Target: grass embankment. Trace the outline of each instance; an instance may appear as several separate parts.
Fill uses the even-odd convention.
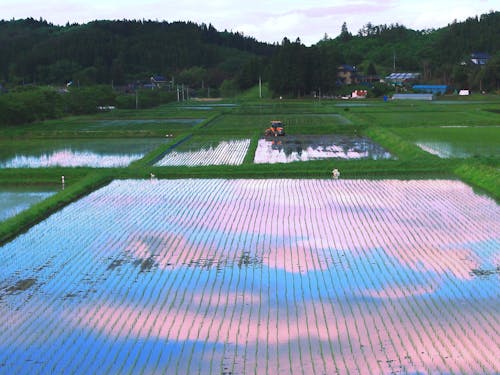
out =
[[[78,181],[68,184],[65,189],[41,202],[37,203],[27,210],[23,211],[14,217],[8,219],[0,223],[0,245],[8,241],[26,230],[30,227],[39,222],[68,204],[104,185],[113,179],[113,175],[105,170],[91,172]],[[40,181],[52,176],[52,173],[46,173],[46,175],[40,174]],[[73,175],[69,172],[68,177]]]
[[[51,167],[53,168],[18,168],[0,169],[0,185],[7,185],[17,186],[24,185],[50,185],[59,186],[61,183],[61,177],[65,175],[65,184],[67,188],[96,170],[92,168],[83,167],[73,168]]]
[[[462,164],[455,168],[454,173],[464,181],[474,186],[482,189],[495,199],[497,202],[500,201],[500,172],[499,168],[478,163],[479,162],[470,161]]]

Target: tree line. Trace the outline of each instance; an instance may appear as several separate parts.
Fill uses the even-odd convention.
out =
[[[139,90],[133,96],[118,92],[107,85],[94,85],[78,88],[74,87],[69,90],[56,90],[52,87],[42,86],[35,86],[19,87],[0,96],[0,126],[16,125],[58,118],[70,115],[79,115],[97,113],[100,109],[113,106],[124,109],[149,108],[176,100],[174,93],[162,90]]]
[[[367,24],[353,35],[345,22],[336,38],[327,36],[308,48],[297,38],[294,42],[286,38],[279,44],[263,43],[237,32],[219,31],[210,25],[187,22],[164,22],[140,20],[96,21],[81,25],[77,24],[54,25],[44,20],[25,19],[0,22],[0,83],[5,89],[27,84],[44,85],[64,85],[69,82],[82,87],[99,84],[117,86],[146,81],[153,75],[161,75],[172,84],[181,83],[203,92],[210,88],[230,92],[247,89],[257,84],[259,78],[268,83],[270,88],[277,96],[302,96],[314,93],[333,94],[343,91],[343,84],[336,78],[339,65],[346,64],[356,67],[358,74],[383,77],[391,72],[421,72],[423,83],[445,84],[459,88],[498,90],[500,85],[500,12],[493,12],[470,18],[463,22],[453,22],[444,28],[415,31],[398,24],[382,25]],[[479,67],[469,63],[472,52],[487,52],[491,57],[486,66]]]

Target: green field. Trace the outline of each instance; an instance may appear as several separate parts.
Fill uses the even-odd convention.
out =
[[[495,110],[500,104],[500,98],[493,96],[480,96],[466,100],[446,98],[433,102],[384,102],[380,100],[353,101],[307,100],[251,100],[239,99],[232,102],[188,102],[180,105],[176,103],[145,110],[116,110],[90,116],[73,117],[0,129],[0,141],[10,150],[25,150],[65,139],[140,138],[163,139],[162,145],[125,168],[64,168],[58,167],[31,169],[0,168],[0,185],[21,185],[43,183],[59,184],[62,175],[66,175],[66,190],[0,224],[0,242],[12,237],[21,230],[44,218],[51,212],[114,179],[129,178],[148,178],[152,173],[159,178],[331,178],[332,168],[339,168],[343,178],[459,178],[475,187],[479,187],[495,199],[500,199],[499,157],[500,153],[500,114]],[[301,136],[351,135],[368,137],[392,154],[395,159],[381,160],[316,160],[288,164],[254,164],[253,160],[258,141],[271,120],[279,119],[286,124],[286,134]],[[172,150],[179,151],[193,143],[215,145],[218,141],[250,138],[250,145],[242,165],[174,166],[162,167],[152,166]],[[422,139],[466,144],[471,157],[441,158],[418,147],[415,141]]]

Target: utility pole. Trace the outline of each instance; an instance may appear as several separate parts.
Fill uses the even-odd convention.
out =
[[[260,75],[259,78],[259,98],[262,99],[262,81]]]
[[[138,98],[138,90],[136,87],[135,94],[135,101],[136,111],[138,108],[138,103],[139,105]]]
[[[180,98],[179,85],[176,86],[177,96],[177,102],[180,102]]]
[[[397,71],[396,70],[396,57],[395,50],[393,47],[393,72]]]

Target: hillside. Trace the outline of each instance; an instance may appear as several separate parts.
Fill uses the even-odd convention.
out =
[[[155,74],[167,76],[185,73],[184,82],[193,79],[192,75],[200,70],[189,71],[193,66],[201,69],[206,85],[218,86],[225,78],[233,76],[246,61],[255,56],[271,56],[275,47],[255,40],[238,33],[217,31],[210,25],[197,25],[193,23],[177,22],[172,23],[148,21],[97,21],[82,25],[55,26],[42,20],[26,19],[14,21],[0,21],[0,67],[1,81],[16,83],[28,82],[45,83],[64,83],[70,81],[79,81],[83,84],[115,82],[121,84],[138,79],[146,79]]]
[[[110,84],[121,85],[137,81],[145,82],[153,75],[160,75],[193,88],[204,87],[219,88],[225,80],[225,92],[251,88],[261,76],[273,92],[290,96],[304,96],[318,90],[326,94],[338,92],[337,68],[341,63],[355,66],[360,74],[382,77],[393,71],[421,72],[423,81],[473,89],[499,90],[500,84],[500,12],[493,12],[472,18],[462,22],[452,22],[446,27],[434,30],[411,30],[402,25],[373,25],[369,22],[356,34],[352,34],[345,23],[339,36],[333,39],[327,37],[310,47],[304,46],[299,39],[292,41],[285,38],[279,46],[261,42],[237,32],[218,31],[211,25],[184,22],[132,21],[96,21],[81,25],[76,24],[61,26],[53,25],[43,20],[26,19],[0,22],[0,83],[9,86],[29,83],[44,84],[62,84],[71,81],[84,85],[95,84]],[[470,55],[474,52],[486,53],[492,58],[481,70],[470,65]]]

